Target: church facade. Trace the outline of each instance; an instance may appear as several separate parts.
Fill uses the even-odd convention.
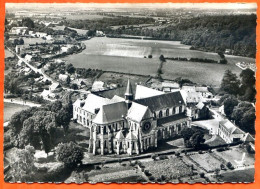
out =
[[[119,154],[126,153],[130,155],[142,153],[151,148],[156,148],[158,145],[158,141],[171,138],[179,134],[184,127],[190,127],[190,118],[186,114],[186,106],[180,92],[162,93],[156,93],[141,98],[135,99],[132,90],[131,84],[128,80],[128,82],[125,94],[125,98],[115,96],[111,99],[104,98],[93,94],[88,94],[87,98],[83,100],[78,99],[73,105],[73,118],[80,124],[86,127],[90,130],[89,148],[89,152],[102,155],[114,153]],[[141,92],[143,91],[136,91],[136,94]],[[139,89],[143,89],[143,87],[139,87]]]

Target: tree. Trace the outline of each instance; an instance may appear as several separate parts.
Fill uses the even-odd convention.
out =
[[[238,101],[234,96],[231,96],[225,100],[223,104],[224,104],[224,111],[227,117],[230,118],[231,118],[231,115],[235,106],[237,106],[239,102]]]
[[[148,55],[148,58],[152,58],[153,57],[150,53],[150,55]]]
[[[164,56],[162,55],[160,55],[159,60],[162,62],[166,62],[166,60]]]
[[[184,128],[181,132],[181,134],[184,139],[185,146],[188,147],[198,148],[201,144],[205,142],[204,135],[202,131],[193,129],[191,128]]]
[[[78,85],[76,83],[72,83],[74,84],[71,84],[70,88],[76,90],[78,90]]]
[[[15,182],[32,182],[33,180],[35,166],[34,168],[34,155],[35,151],[33,147],[31,146],[26,146],[25,149],[19,149],[15,148],[15,149],[12,156],[11,155],[10,163],[11,171],[10,171],[12,176],[13,176]]]
[[[190,143],[193,148],[197,148],[200,147],[201,144],[205,142],[204,135],[201,131],[196,131],[192,136],[190,139]]]
[[[74,66],[70,63],[71,64],[67,64],[66,67],[66,71],[70,74],[71,74],[75,73],[75,69],[76,70]]]
[[[181,136],[182,136],[184,140],[189,140],[194,133],[193,129],[186,127],[185,128],[181,130]]]
[[[223,77],[221,85],[221,90],[228,93],[228,94],[237,95],[239,92],[239,88],[240,82],[237,77],[237,75],[233,73],[229,70],[226,70]]]
[[[240,75],[241,80],[240,95],[241,96],[240,99],[246,101],[254,102],[255,100],[256,91],[255,88],[255,72],[250,69],[245,69],[247,70],[243,70]]]
[[[22,25],[26,27],[30,28],[30,29],[35,27],[33,20],[30,18],[23,18],[22,21]]]
[[[75,143],[71,142],[67,143],[62,143],[58,144],[57,148],[56,149],[56,155],[57,160],[63,162],[65,166],[70,167],[76,167],[77,165],[82,163],[83,156],[83,152]]]
[[[24,45],[24,41],[23,38],[20,38],[19,41],[19,45]]]

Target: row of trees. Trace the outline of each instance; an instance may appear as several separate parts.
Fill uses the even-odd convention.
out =
[[[216,16],[212,16],[194,17],[190,19],[183,19],[182,22],[176,25],[170,25],[164,28],[156,29],[141,27],[139,28],[130,28],[126,29],[121,27],[122,28],[114,29],[108,28],[105,30],[106,34],[120,35],[123,34],[130,35],[151,37],[155,39],[171,40],[175,40],[182,41],[182,43],[187,45],[191,45],[193,49],[197,49],[201,50],[217,52],[221,51],[223,52],[227,49],[233,49],[233,54],[238,55],[251,57],[255,57],[256,51],[256,15],[234,15]]]

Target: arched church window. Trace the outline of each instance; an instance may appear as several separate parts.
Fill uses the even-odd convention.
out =
[[[162,116],[162,111],[160,111],[159,114],[159,118],[163,117]]]
[[[169,116],[169,109],[166,109],[166,116]]]

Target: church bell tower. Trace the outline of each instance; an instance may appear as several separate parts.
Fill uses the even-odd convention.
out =
[[[127,104],[128,108],[130,108],[132,103],[133,99],[132,87],[130,82],[128,78],[127,89],[126,87],[125,97],[125,101]]]

